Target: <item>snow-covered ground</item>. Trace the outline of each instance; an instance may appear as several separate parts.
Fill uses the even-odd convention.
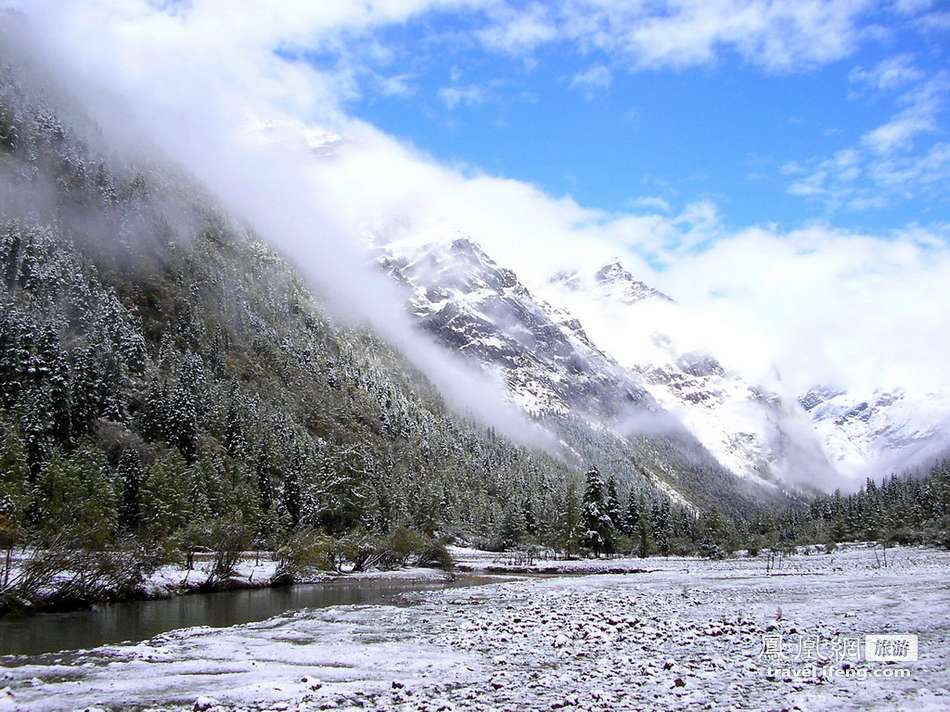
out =
[[[5,658],[0,709],[51,710],[102,707],[289,709],[603,709],[950,709],[950,552],[911,548],[889,550],[887,569],[869,547],[852,546],[835,553],[792,556],[770,574],[762,557],[713,562],[684,559],[650,559],[641,563],[652,573],[524,578],[476,587],[413,593],[413,606],[349,606],[297,612],[258,623],[222,629],[192,628],[165,634],[143,643],[25,659]],[[918,633],[920,661],[890,665],[864,660],[864,650],[849,651],[847,643],[875,633]],[[801,677],[774,668],[810,666],[831,668]],[[782,656],[770,659],[761,654],[778,640]],[[909,669],[909,677],[893,678],[895,669]]]

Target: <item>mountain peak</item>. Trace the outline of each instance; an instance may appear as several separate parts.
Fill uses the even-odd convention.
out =
[[[604,265],[588,277],[578,270],[565,271],[555,274],[550,281],[572,291],[589,291],[604,300],[620,302],[626,304],[632,304],[650,299],[657,299],[661,301],[672,302],[671,298],[640,280],[636,279],[619,258],[615,258],[610,262]]]
[[[618,258],[614,258],[614,260],[606,264],[598,270],[595,276],[598,281],[615,281],[623,279],[628,280],[633,280],[632,276],[624,267]]]

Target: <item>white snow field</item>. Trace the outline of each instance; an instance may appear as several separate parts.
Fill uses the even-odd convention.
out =
[[[409,606],[349,606],[293,612],[258,623],[228,628],[193,628],[171,632],[139,644],[24,658],[3,658],[0,709],[40,711],[93,708],[258,710],[373,709],[430,710],[851,709],[950,710],[950,552],[916,548],[888,549],[888,566],[870,547],[850,546],[833,553],[786,557],[778,570],[767,574],[764,556],[715,562],[686,559],[623,560],[610,563],[654,570],[650,573],[563,575],[506,580],[482,586],[413,593]],[[865,634],[918,634],[919,661],[894,663],[868,662],[861,644]],[[806,668],[804,677],[784,668]]]

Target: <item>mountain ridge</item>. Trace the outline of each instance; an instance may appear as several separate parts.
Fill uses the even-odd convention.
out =
[[[499,266],[475,240],[466,237],[418,243],[397,243],[381,246],[381,266],[411,291],[407,306],[425,329],[440,337],[444,345],[470,355],[488,367],[503,371],[512,401],[530,413],[590,412],[609,419],[620,413],[615,404],[604,407],[605,389],[620,385],[630,396],[628,405],[643,407],[656,421],[680,425],[700,442],[727,470],[765,485],[809,486],[855,473],[841,467],[849,435],[841,414],[830,421],[823,416],[832,405],[806,407],[822,392],[816,389],[800,398],[786,398],[773,388],[750,382],[705,350],[684,348],[673,331],[650,330],[653,320],[644,318],[644,310],[684,310],[674,299],[637,278],[616,258],[594,270],[575,269],[554,274],[539,294],[528,289],[513,270]],[[861,466],[871,471],[891,451],[901,450],[901,437],[914,442],[947,438],[939,426],[910,429],[894,426],[878,429],[883,440],[875,446],[873,433],[865,433]],[[575,361],[535,360],[531,345],[556,334],[560,330],[559,344]],[[575,375],[566,364],[584,364],[579,371],[592,387],[584,393],[561,387]],[[502,322],[509,316],[497,303],[507,303],[520,316],[521,343]],[[631,353],[616,335],[635,333],[644,346]],[[902,399],[881,397],[875,402],[880,411]],[[531,334],[530,343],[525,343],[524,333]]]

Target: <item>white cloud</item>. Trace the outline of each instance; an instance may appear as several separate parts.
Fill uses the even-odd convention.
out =
[[[485,102],[485,92],[479,85],[468,85],[466,86],[450,86],[439,89],[438,96],[448,109],[452,110],[461,105],[473,105]]]
[[[915,85],[899,96],[898,103],[903,107],[887,121],[865,133],[855,145],[838,151],[830,157],[790,162],[782,167],[781,172],[794,178],[788,188],[790,194],[820,201],[834,209],[865,210],[883,207],[898,199],[932,197],[939,200],[945,199],[947,185],[950,180],[945,158],[945,144],[939,142],[917,149],[921,138],[940,129],[940,118],[945,108],[947,91],[950,86],[950,75],[940,73]]]
[[[881,154],[889,154],[898,149],[908,146],[917,135],[926,132],[933,131],[936,126],[933,114],[928,111],[921,111],[914,107],[899,114],[889,121],[866,133],[862,138],[862,142],[875,152]]]
[[[410,96],[416,92],[416,88],[412,85],[411,81],[413,77],[409,74],[399,74],[391,76],[381,76],[377,77],[377,82],[380,92],[385,96],[396,96],[403,97]]]
[[[787,233],[761,229],[744,230],[721,239],[705,251],[682,258],[667,272],[657,277],[659,285],[697,311],[726,363],[739,364],[743,370],[767,380],[771,362],[776,364],[793,392],[799,393],[819,380],[863,391],[886,384],[900,384],[920,392],[950,385],[950,376],[941,362],[950,351],[950,334],[943,302],[950,297],[950,252],[945,237],[919,228],[887,236],[870,236],[817,226]]]
[[[923,72],[913,65],[913,57],[908,54],[901,54],[881,61],[871,69],[856,67],[849,72],[849,80],[853,83],[863,84],[879,90],[890,90],[917,81],[925,76]]]
[[[747,61],[773,71],[791,71],[827,63],[848,55],[858,46],[862,37],[862,19],[876,4],[867,0],[797,0],[793,2],[769,2],[765,0],[686,0],[644,3],[621,0],[565,0],[556,4],[559,36],[585,47],[598,49],[626,59],[632,69],[694,66],[715,62],[722,51],[736,52]]]
[[[934,0],[894,0],[893,5],[893,10],[900,15],[914,15],[924,10],[928,9],[934,4]]]
[[[659,196],[641,196],[634,199],[632,202],[633,207],[656,210],[667,214],[671,209],[669,202],[665,199]]]
[[[935,130],[937,125],[937,118],[944,107],[946,94],[950,83],[950,75],[941,74],[906,93],[901,98],[901,102],[906,107],[889,121],[866,134],[861,140],[874,151],[880,154],[888,154],[898,149],[909,146],[917,135]]]
[[[558,37],[558,30],[550,19],[547,4],[533,3],[526,8],[518,10],[506,5],[501,5],[491,13],[491,22],[484,28],[476,32],[476,36],[485,47],[489,49],[515,55],[531,51],[541,45],[554,40]]]
[[[938,13],[920,14],[930,6],[926,0],[897,0],[893,4],[880,0],[608,0],[554,0],[524,4],[508,0],[472,2],[486,22],[473,34],[485,49],[521,56],[549,43],[570,42],[583,52],[597,49],[633,70],[666,67],[681,68],[715,63],[723,53],[736,53],[748,62],[770,71],[789,72],[823,65],[850,55],[866,40],[886,33],[876,16],[889,10],[920,22],[933,15],[932,24],[939,24]]]
[[[835,383],[861,391],[896,384],[918,389],[950,387],[950,373],[940,365],[950,349],[950,331],[944,306],[950,298],[950,250],[945,233],[922,228],[876,235],[842,231],[823,225],[787,232],[772,228],[730,229],[723,224],[713,203],[700,200],[671,215],[660,201],[642,201],[648,212],[612,214],[585,208],[569,198],[554,198],[525,183],[478,174],[465,175],[427,160],[365,124],[353,124],[343,149],[321,169],[348,223],[386,239],[424,241],[455,236],[460,230],[482,244],[499,263],[513,268],[531,288],[542,290],[547,277],[564,268],[600,266],[620,253],[636,276],[675,297],[695,314],[693,347],[711,349],[728,364],[763,382],[773,383],[775,365],[784,380],[777,386],[796,396],[817,382]],[[845,154],[836,159],[844,166],[853,159]],[[348,186],[361,185],[359,197]]]
[[[252,18],[233,12],[229,3],[197,1],[171,16],[148,2],[104,0],[79,4],[35,3],[28,6],[22,35],[3,34],[4,44],[16,43],[80,98],[91,118],[100,124],[110,143],[118,142],[138,160],[172,160],[206,187],[236,218],[245,221],[298,266],[339,314],[367,324],[422,369],[455,407],[523,442],[546,443],[545,436],[504,400],[502,386],[427,339],[411,321],[392,282],[370,267],[353,209],[373,210],[374,169],[385,167],[386,157],[361,167],[371,171],[342,186],[345,171],[333,171],[333,151],[312,151],[313,138],[328,127],[341,137],[338,147],[354,136],[359,140],[361,126],[341,112],[337,82],[303,63],[282,59],[274,50],[302,40],[316,44],[338,41],[341,32],[361,30],[387,18],[401,19],[421,3],[286,3],[281,13],[269,13],[262,3],[242,7]],[[334,202],[340,194],[347,196],[345,205]],[[398,171],[388,176],[398,183],[402,178]]]
[[[917,20],[915,25],[925,32],[941,32],[950,30],[950,11],[934,11],[921,16]]]
[[[467,406],[486,408],[488,399],[461,392],[456,372],[413,336],[395,295],[366,269],[358,245],[368,231],[387,239],[423,239],[467,232],[503,264],[515,268],[531,286],[564,267],[602,264],[621,251],[634,273],[694,309],[703,328],[696,335],[728,363],[764,379],[775,362],[792,392],[824,380],[861,388],[896,385],[924,388],[950,377],[945,361],[950,348],[946,306],[950,301],[950,235],[932,227],[881,235],[850,234],[823,225],[790,232],[761,228],[731,230],[723,224],[712,201],[693,202],[676,214],[657,200],[639,203],[646,211],[612,213],[584,207],[568,196],[550,196],[531,184],[440,165],[342,110],[340,78],[275,54],[275,47],[323,48],[387,22],[401,22],[429,6],[421,1],[287,3],[282,13],[270,13],[267,4],[249,4],[236,14],[229,3],[198,0],[171,17],[146,2],[100,0],[82,4],[34,3],[29,8],[33,29],[26,46],[42,53],[95,99],[94,112],[113,138],[135,131],[135,122],[115,121],[115,96],[120,96],[151,141],[170,153],[313,276],[330,293],[346,301]],[[796,3],[781,10],[755,2],[681,3],[671,9],[669,40],[662,47],[652,35],[630,38],[600,36],[643,5],[586,0],[571,6],[595,9],[588,26],[569,31],[589,45],[620,43],[637,64],[701,60],[725,44],[768,67],[786,67],[847,51],[851,38],[805,41],[827,13],[853,17],[840,3]],[[887,155],[861,143],[829,157],[786,166],[807,196],[873,200],[874,191],[849,188],[863,179],[886,192],[946,185],[950,146],[939,142],[911,160],[898,150]],[[303,132],[329,128],[341,139],[318,155],[306,147]],[[297,143],[292,128],[266,133],[248,127],[263,118],[301,131]],[[788,34],[773,38],[781,13],[813,14],[788,23]],[[705,31],[689,20],[708,16],[716,21]],[[585,17],[561,12],[560,21],[580,23]],[[752,27],[751,39],[739,39],[741,27]],[[739,17],[724,20],[725,10],[735,10]]]
[[[611,85],[612,79],[612,75],[608,67],[604,65],[594,65],[583,71],[572,76],[569,82],[570,89],[578,89],[584,92],[587,97],[592,97],[594,90],[602,89],[607,89]]]

